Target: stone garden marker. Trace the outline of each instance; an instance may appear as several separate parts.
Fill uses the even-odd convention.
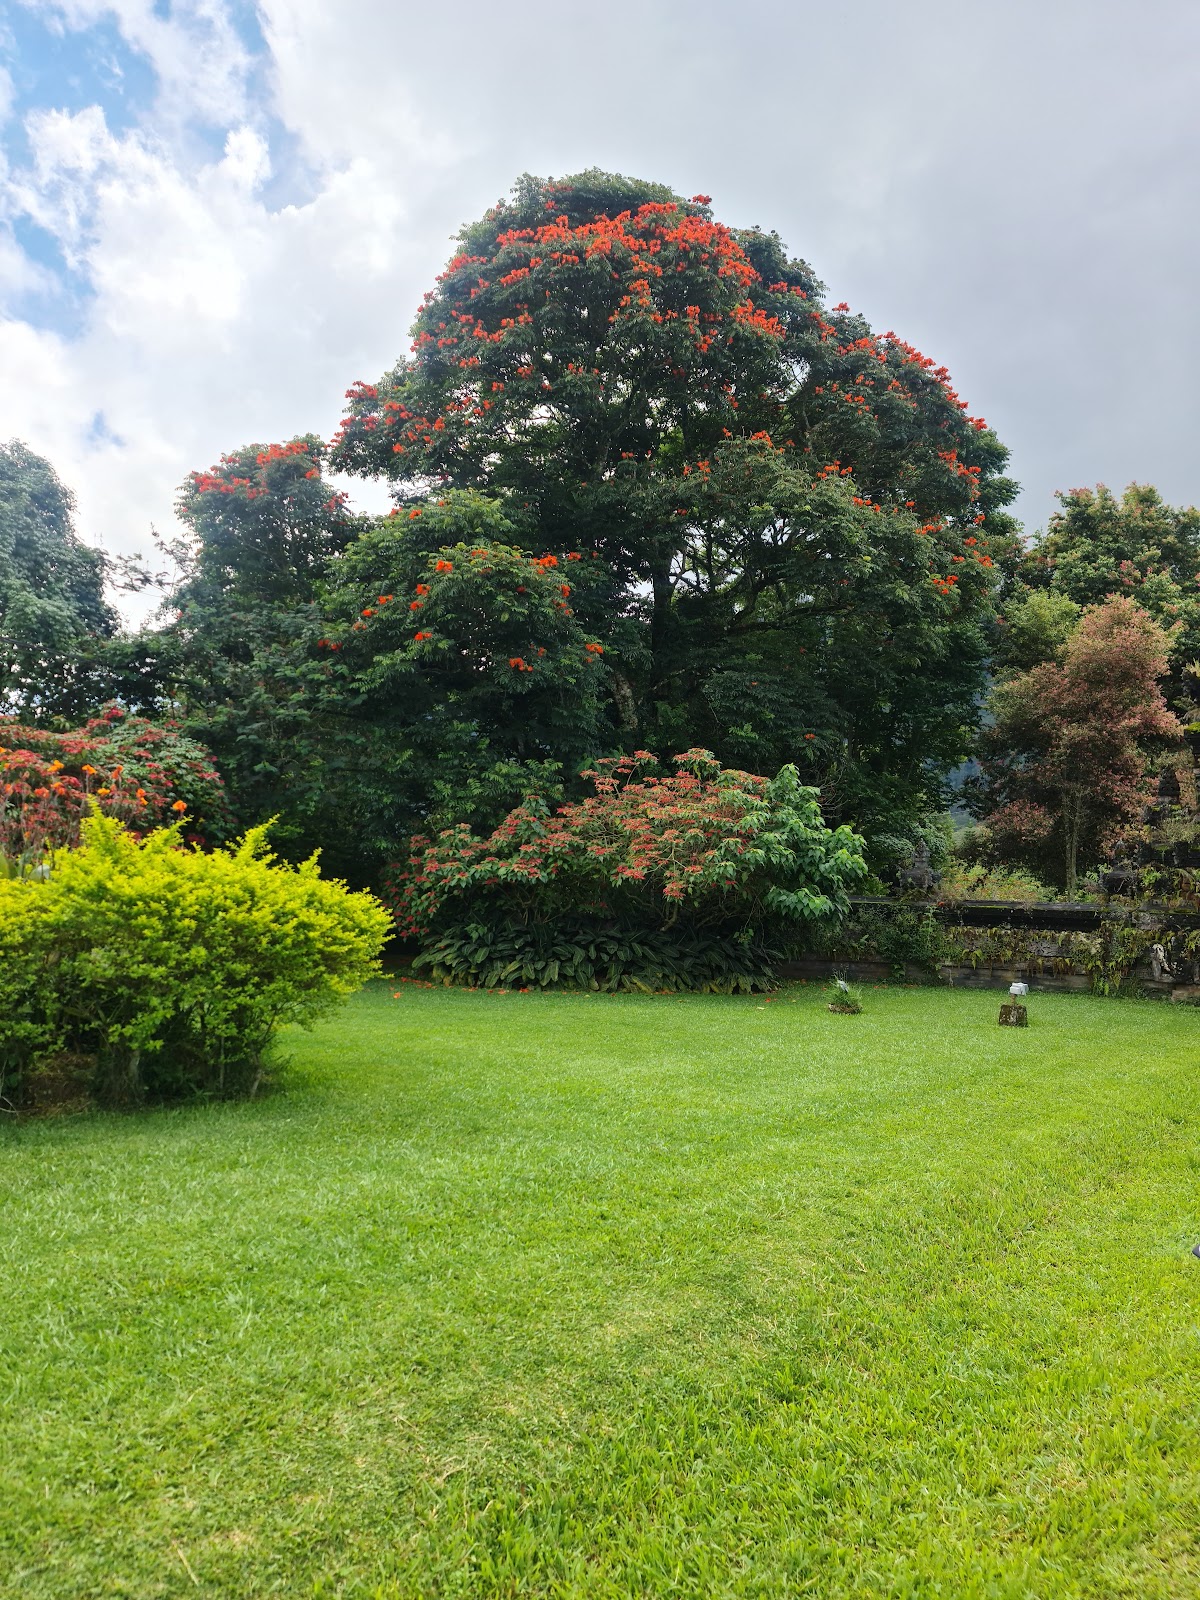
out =
[[[1028,994],[1028,985],[1022,982],[1015,982],[1010,985],[1010,994],[1013,998],[1011,1002],[1000,1005],[999,1024],[1005,1026],[1024,1027],[1028,1025],[1028,1015],[1026,1005],[1017,1003]]]

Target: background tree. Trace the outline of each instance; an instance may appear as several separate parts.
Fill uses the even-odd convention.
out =
[[[351,729],[316,643],[324,631],[318,589],[337,557],[367,522],[348,513],[345,499],[324,478],[322,442],[310,434],[284,444],[250,445],[222,457],[214,468],[189,475],[176,508],[189,536],[170,547],[182,573],[165,607],[166,627],[144,631],[130,645],[140,664],[148,702],[177,710],[189,733],[210,749],[227,781],[231,805],[246,824],[278,815],[278,847],[300,856],[324,846],[338,869],[362,875],[341,777],[369,757],[358,730]]]
[[[113,563],[78,539],[73,526],[74,500],[49,463],[16,440],[0,447],[0,710],[35,720],[73,716],[103,698],[93,683],[97,643],[115,633],[118,618],[103,593]]]
[[[703,738],[725,759],[801,759],[850,815],[882,828],[940,798],[940,776],[966,752],[993,607],[986,583],[960,581],[958,569],[1016,559],[1003,447],[953,392],[946,373],[892,333],[877,335],[843,305],[827,311],[811,268],[787,257],[777,235],[715,223],[703,195],[686,202],[663,187],[591,171],[559,184],[530,179],[461,236],[461,247],[418,312],[412,354],[377,383],[356,385],[332,458],[349,471],[390,476],[405,510],[454,486],[498,495],[526,551],[596,555],[608,582],[595,585],[596,611],[578,613],[605,646],[613,737],[680,750]],[[852,527],[857,579],[843,572],[813,594],[803,584],[826,573],[824,552],[844,550]],[[921,690],[903,705],[895,663],[921,661]],[[922,560],[905,543],[920,537]],[[835,476],[844,494],[825,494]]]
[[[1168,639],[1163,629],[1132,600],[1115,598],[1087,610],[1065,645],[1062,662],[1045,662],[998,684],[990,700],[995,722],[985,736],[984,771],[988,786],[987,826],[1002,856],[1027,863],[1059,883],[1069,897],[1075,894],[1080,867],[1095,864],[1112,847],[1121,829],[1135,821],[1148,795],[1146,777],[1151,751],[1181,736],[1181,725],[1165,704],[1158,682],[1167,667]]]
[[[1027,588],[1084,606],[1096,605],[1115,593],[1135,601],[1169,632],[1167,697],[1175,705],[1187,704],[1191,694],[1185,670],[1200,654],[1200,510],[1168,507],[1153,486],[1130,484],[1118,499],[1103,483],[1094,489],[1080,488],[1058,495],[1061,509],[1053,515],[1044,534],[1037,538],[1020,564],[1020,577]]]
[[[1051,590],[1027,588],[1020,584],[1011,591],[1002,607],[992,661],[993,667],[1001,671],[1027,670],[1044,662],[1060,660],[1069,638],[1079,620],[1081,607],[1065,595]]]

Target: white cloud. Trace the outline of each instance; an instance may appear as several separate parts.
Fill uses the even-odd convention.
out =
[[[19,0],[28,8],[68,29],[79,30],[103,21],[113,21],[130,47],[148,60],[160,85],[155,113],[162,123],[177,127],[192,116],[221,127],[246,116],[246,84],[251,68],[251,57],[224,0],[173,0],[166,15],[160,12],[152,0]]]
[[[863,0],[852,10],[764,0],[755,27],[719,0],[612,0],[604,10],[525,0],[504,8],[461,0],[454,13],[402,4],[365,9],[317,0],[258,0],[265,62],[220,0],[22,0],[69,30],[109,19],[153,68],[158,89],[133,130],[114,128],[99,103],[68,113],[48,94],[26,121],[30,159],[0,179],[0,428],[48,454],[80,495],[82,529],[114,550],[144,547],[149,524],[169,525],[174,489],[187,471],[242,443],[334,429],[347,383],[375,376],[408,346],[408,324],[462,220],[476,216],[526,168],[558,176],[592,163],[713,193],[722,218],[773,226],[843,296],[948,362],[964,395],[1015,444],[1031,522],[1043,520],[1057,483],[1156,477],[1174,499],[1200,498],[1191,442],[1198,418],[1184,348],[1199,332],[1193,298],[1197,116],[1186,78],[1200,38],[1200,11],[1147,0],[1147,27],[1131,36],[1117,0],[1066,0],[1058,12],[1032,0],[1012,0],[998,20],[944,0]],[[76,331],[47,331],[20,318],[18,296],[46,286],[47,270],[22,253],[4,224],[19,214],[47,229],[89,290]]]
[[[156,118],[134,131],[114,134],[98,104],[73,113],[48,108],[26,117],[31,159],[22,171],[0,177],[6,210],[21,213],[51,235],[89,288],[82,328],[71,336],[35,327],[11,315],[0,324],[0,437],[19,436],[50,457],[79,496],[81,532],[112,550],[147,550],[151,524],[169,529],[175,490],[188,470],[209,465],[224,449],[308,431],[333,432],[348,382],[377,370],[399,350],[428,271],[421,216],[437,163],[394,131],[386,152],[354,152],[326,165],[310,199],[273,210],[264,198],[272,157],[260,120],[231,126],[220,157],[198,160]],[[9,294],[36,286],[38,270],[0,233],[0,286]],[[106,9],[77,2],[60,8],[69,24]],[[145,6],[123,5],[122,23],[148,28]],[[398,181],[392,163],[406,152],[418,181]],[[381,509],[387,496],[368,487],[358,501]]]

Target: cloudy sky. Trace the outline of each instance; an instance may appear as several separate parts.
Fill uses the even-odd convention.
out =
[[[1200,7],[1195,0],[825,0],[761,0],[752,8],[711,0],[515,0],[419,6],[396,0],[0,0],[0,438],[18,436],[51,458],[79,496],[81,533],[111,550],[146,549],[150,524],[170,530],[173,491],[185,472],[242,443],[333,431],[348,383],[376,377],[405,348],[415,306],[449,254],[449,236],[528,171],[559,177],[592,164],[711,194],[720,220],[774,227],[843,300],[948,365],[960,392],[1010,446],[1027,528],[1043,525],[1058,487],[1152,481],[1174,502],[1200,501],[1195,369],[1200,318]]]

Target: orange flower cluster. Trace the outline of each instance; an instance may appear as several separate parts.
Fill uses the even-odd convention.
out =
[[[787,335],[784,316],[807,291],[781,280],[766,287],[735,233],[687,204],[667,200],[575,224],[563,213],[537,226],[500,228],[488,258],[459,252],[425,299],[416,328],[417,381],[382,398],[377,386],[359,385],[349,391],[350,409],[332,443],[359,456],[377,426],[396,431],[386,447],[389,456],[424,458],[414,477],[431,458],[443,471],[464,452],[483,449],[470,443],[472,430],[489,417],[495,395],[516,384],[515,404],[524,409],[553,395],[563,374],[588,381],[604,398],[608,379],[599,366],[566,359],[561,368],[544,362],[534,334],[533,306],[563,293],[585,299],[596,319],[595,295],[605,297],[604,315],[618,346],[604,352],[605,360],[621,362],[627,323],[637,324],[636,341],[673,322],[689,329],[695,363],[747,336],[776,345]],[[427,376],[440,389],[436,415],[424,413],[430,390],[419,387]],[[707,380],[674,357],[669,366],[678,379]],[[406,405],[401,395],[425,395],[423,405]],[[787,304],[760,303],[759,292]],[[462,380],[445,385],[452,367]]]
[[[320,481],[320,460],[313,461],[314,444],[300,438],[287,444],[274,444],[252,454],[248,450],[224,455],[216,466],[205,472],[195,471],[189,474],[189,488],[181,503],[181,513],[186,520],[189,515],[189,495],[237,495],[249,502],[273,493],[293,495],[297,486],[296,477],[290,470],[281,475],[276,471],[281,463],[295,468],[309,463],[300,475],[303,479]],[[322,508],[329,515],[344,511],[347,496],[339,492],[328,498]]]

